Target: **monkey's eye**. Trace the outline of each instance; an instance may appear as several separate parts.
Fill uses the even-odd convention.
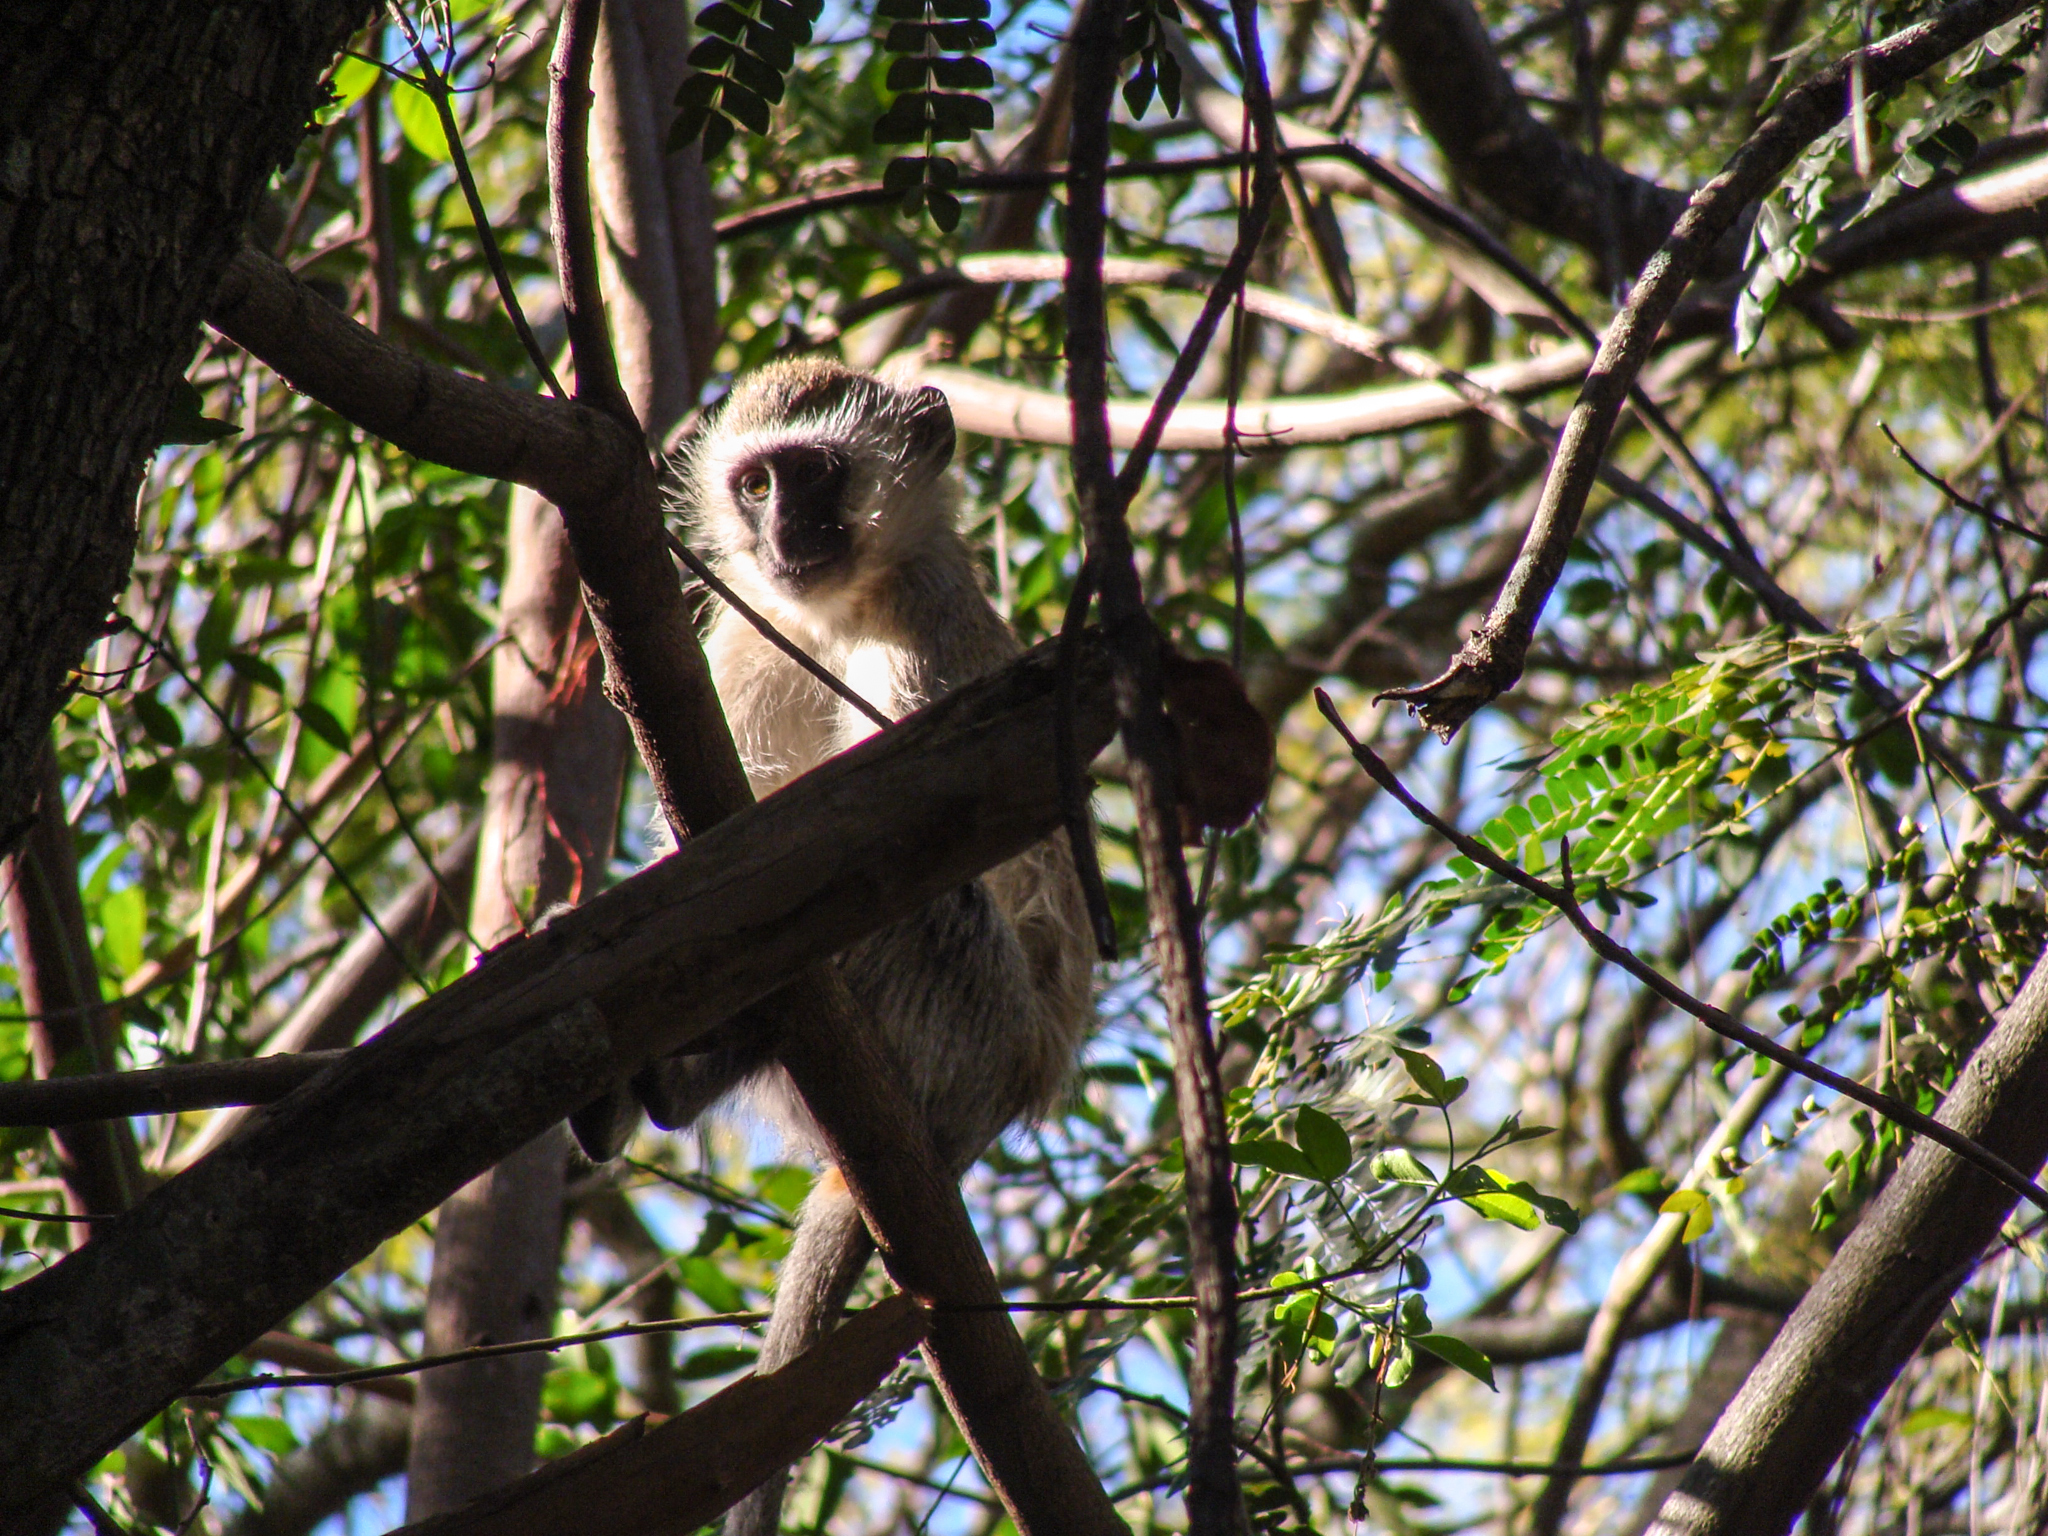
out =
[[[766,470],[757,468],[748,471],[740,478],[738,487],[743,497],[752,500],[766,499],[772,487],[771,477]]]

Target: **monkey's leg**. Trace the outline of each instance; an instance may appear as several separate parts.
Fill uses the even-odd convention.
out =
[[[756,1369],[764,1372],[776,1369],[803,1353],[833,1325],[873,1251],[873,1242],[837,1169],[828,1169],[819,1179],[803,1207],[794,1241],[781,1269],[769,1324]],[[790,1476],[787,1468],[770,1478],[728,1513],[724,1536],[777,1536],[782,1501]]]

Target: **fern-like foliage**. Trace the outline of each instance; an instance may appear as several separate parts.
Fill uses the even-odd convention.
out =
[[[896,157],[885,171],[884,186],[901,195],[904,212],[914,215],[926,209],[940,229],[950,232],[959,222],[961,207],[955,192],[959,174],[957,163],[937,151],[938,144],[968,140],[975,131],[994,128],[993,105],[977,92],[994,86],[993,72],[978,51],[995,43],[987,0],[879,0],[878,15],[891,23],[884,46],[893,55],[884,84],[898,94],[872,129],[877,145],[920,145],[923,153]]]
[[[687,60],[698,71],[684,80],[676,96],[677,115],[667,142],[671,152],[701,138],[703,158],[710,161],[724,149],[739,126],[764,135],[769,127],[771,106],[783,99],[785,79],[795,60],[795,49],[810,42],[813,28],[822,13],[823,0],[716,0],[698,13],[695,26],[704,35]]]

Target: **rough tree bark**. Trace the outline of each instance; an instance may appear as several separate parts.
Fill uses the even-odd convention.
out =
[[[0,53],[0,851],[11,850],[26,832],[37,790],[36,762],[71,669],[96,637],[127,578],[134,547],[134,499],[147,458],[157,445],[171,391],[191,357],[201,312],[238,245],[251,206],[275,167],[290,158],[309,117],[320,75],[370,10],[367,0],[289,0],[276,4],[190,0],[146,6],[72,0],[41,8]]]

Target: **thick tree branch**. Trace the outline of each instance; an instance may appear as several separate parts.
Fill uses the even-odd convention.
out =
[[[17,853],[0,866],[8,925],[14,942],[21,1000],[29,1016],[29,1040],[36,1076],[48,1081],[20,1085],[62,1091],[79,1076],[111,1068],[115,1033],[88,933],[72,829],[67,819],[61,776],[52,742],[36,763],[39,788],[35,822]],[[75,1115],[53,1122],[58,1169],[65,1182],[71,1212],[107,1215],[127,1209],[144,1192],[143,1170],[132,1130],[119,1115]]]
[[[459,1186],[653,1055],[672,1049],[779,986],[799,969],[1029,846],[1060,823],[1053,759],[1053,666],[1044,650],[903,722],[525,940],[510,944],[281,1103],[58,1265],[0,1295],[0,1527],[48,1497],[175,1396]],[[1092,641],[1082,652],[1080,740],[1092,754],[1112,730],[1106,657]],[[908,1217],[940,1228],[943,1211],[919,1206]],[[1007,1317],[977,1320],[1000,1329],[1023,1358]],[[941,1176],[937,1194],[959,1211],[957,1195]],[[967,1248],[989,1274],[962,1212]],[[955,1263],[954,1244],[939,1243],[937,1259]],[[975,1287],[952,1278],[949,1299]]]
[[[777,1371],[744,1378],[655,1428],[639,1417],[586,1447],[458,1510],[401,1528],[392,1536],[687,1536],[715,1518],[824,1435],[867,1396],[927,1331],[928,1314],[908,1297],[897,1296],[867,1310]]]
[[[1613,243],[1627,272],[1638,271],[1663,242],[1687,204],[1685,193],[1665,188],[1585,152],[1536,119],[1517,92],[1469,0],[1389,0],[1379,13],[1379,34],[1390,78],[1460,179],[1511,217],[1598,254]],[[1740,250],[1726,253],[1730,266]]]
[[[1235,439],[1243,452],[1338,443],[1399,432],[1472,414],[1473,404],[1449,386],[1431,382],[1385,384],[1342,395],[1290,397],[1237,404]],[[960,429],[1008,440],[1064,446],[1072,442],[1071,414],[1065,397],[950,365],[931,365],[919,370],[918,378],[945,391]],[[1519,398],[1582,379],[1588,360],[1586,349],[1564,345],[1528,361],[1482,366],[1471,371],[1471,380],[1500,395]],[[1222,451],[1227,407],[1223,401],[1180,402],[1157,441],[1161,451]],[[1135,446],[1155,406],[1150,399],[1111,399],[1106,402],[1111,446],[1122,448]]]

